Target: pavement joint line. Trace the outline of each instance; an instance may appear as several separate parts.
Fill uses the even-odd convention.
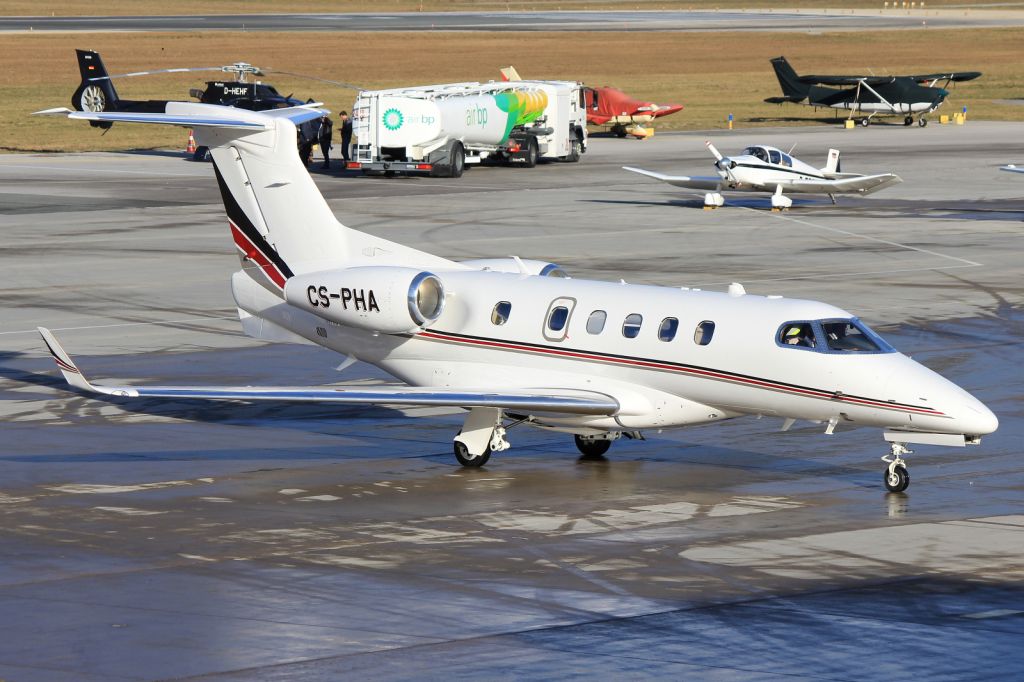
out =
[[[173,320],[162,320],[142,322],[68,327],[57,327],[51,328],[51,331],[69,331],[114,328],[156,325],[163,325],[201,321],[215,321],[220,320],[235,319],[236,315],[229,315],[225,316],[184,318]],[[39,332],[35,329],[23,330],[0,332],[0,336],[8,335],[31,334],[36,334]]]
[[[38,166],[34,165],[29,166],[25,166],[14,164],[0,164],[0,169],[10,169],[24,172],[27,169],[51,170],[52,171],[105,173],[116,174],[149,175],[158,177],[163,176],[171,176],[197,178],[207,177],[204,175],[188,173],[176,173],[161,171],[140,171],[124,170],[104,169],[84,167]]]
[[[950,260],[958,261],[972,267],[980,267],[984,264],[962,258],[926,249],[920,248],[881,238],[857,233],[850,231],[818,224],[777,213],[769,213],[770,217],[795,223],[818,229],[897,247]],[[756,210],[748,207],[739,207],[749,211]]]

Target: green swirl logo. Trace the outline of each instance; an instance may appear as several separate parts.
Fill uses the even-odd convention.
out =
[[[404,117],[398,109],[392,108],[384,112],[383,117],[383,124],[387,129],[392,131],[396,130],[402,126],[404,121]]]

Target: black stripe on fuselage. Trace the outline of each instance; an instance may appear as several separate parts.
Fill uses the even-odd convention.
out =
[[[657,371],[681,371],[711,379],[740,382],[749,385],[756,385],[767,390],[784,390],[815,398],[869,404],[873,406],[894,410],[909,411],[930,416],[947,416],[939,411],[931,408],[849,394],[842,394],[827,390],[718,369],[657,359],[539,344],[513,340],[469,335],[430,329],[424,333],[438,335],[421,337],[449,343],[490,344],[501,346],[503,350],[512,352],[543,353],[581,361],[596,360],[619,364],[627,363],[639,367]],[[414,339],[415,335],[401,335]]]
[[[741,163],[737,163],[735,167],[749,168],[754,169],[778,171],[802,175],[803,176],[809,176],[815,179],[824,180],[828,181],[830,179],[825,177],[787,167],[774,165],[762,165]]]

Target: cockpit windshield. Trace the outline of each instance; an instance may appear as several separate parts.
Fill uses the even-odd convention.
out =
[[[769,156],[767,151],[761,147],[749,147],[743,150],[742,155],[753,156],[766,163],[769,163]]]
[[[848,319],[787,322],[780,327],[776,339],[778,345],[786,347],[795,347],[829,353],[887,353],[896,351],[878,335],[857,319]]]

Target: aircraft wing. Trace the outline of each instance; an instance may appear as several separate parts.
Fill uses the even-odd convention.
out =
[[[969,81],[980,77],[983,73],[971,71],[969,72],[951,72],[916,75],[907,76],[920,83],[943,80],[949,80],[955,82]]]
[[[1000,170],[1009,172],[1020,173],[1024,173],[1024,166],[1020,166],[1013,164],[1009,164],[1000,168]]]
[[[695,177],[687,176],[672,176],[632,167],[623,167],[623,169],[632,172],[651,177],[675,186],[699,190],[720,191],[726,187],[725,181],[720,177],[699,176]]]
[[[843,178],[834,180],[799,180],[783,185],[795,191],[810,193],[850,193],[869,194],[880,190],[891,185],[901,183],[902,179],[897,175],[891,173]]]
[[[894,76],[867,76],[845,75],[807,75],[798,77],[800,82],[810,84],[833,85],[848,85],[852,86],[860,83],[868,85],[879,85],[889,83],[894,80]]]
[[[93,384],[88,380],[48,329],[38,329],[59,369],[70,385],[83,391],[126,398],[164,398],[177,399],[303,402],[398,405],[470,407],[495,407],[521,412],[547,412],[592,415],[615,415],[619,409],[619,402],[607,394],[589,391],[543,387],[539,388],[508,390],[474,389],[439,387],[425,388],[400,385],[353,389],[340,387],[273,387],[227,386],[194,387],[184,386],[118,386]]]

